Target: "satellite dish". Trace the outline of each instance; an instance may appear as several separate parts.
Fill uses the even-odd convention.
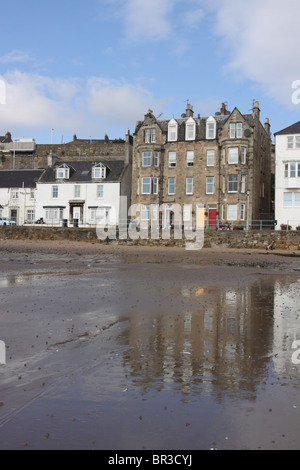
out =
[[[244,133],[245,137],[250,137],[251,133],[252,132],[248,129],[245,129]]]

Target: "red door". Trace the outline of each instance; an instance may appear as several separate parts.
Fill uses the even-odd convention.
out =
[[[217,209],[209,209],[209,218],[208,223],[209,221],[209,227],[216,227],[217,223]]]

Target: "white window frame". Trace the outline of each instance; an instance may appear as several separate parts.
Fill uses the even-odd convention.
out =
[[[159,152],[155,151],[154,154],[154,167],[159,167]]]
[[[153,190],[153,194],[156,195],[158,194],[158,177],[153,177],[153,183],[152,181]]]
[[[229,174],[228,177],[228,193],[237,193],[238,191],[238,175],[236,174]]]
[[[212,140],[216,138],[216,120],[212,117],[214,116],[211,116],[207,119],[206,124],[206,139]]]
[[[206,166],[215,166],[215,150],[213,149],[208,149],[207,152],[207,159]]]
[[[239,158],[238,151],[238,147],[229,147],[228,150],[228,164],[238,164],[238,156]]]
[[[293,193],[291,192],[285,192],[283,195],[283,207],[292,207],[293,205]]]
[[[245,193],[246,191],[246,175],[241,175],[241,193]]]
[[[143,195],[147,195],[151,194],[151,177],[143,177],[142,180],[142,193]]]
[[[142,154],[142,167],[151,167],[152,157],[152,152],[150,151],[144,151]]]
[[[194,151],[192,150],[190,150],[186,152],[186,157],[187,167],[191,167],[194,166]]]
[[[186,180],[186,195],[193,195],[193,177],[187,177]]]
[[[185,141],[195,140],[196,134],[196,124],[193,118],[190,117],[186,122],[186,128],[185,132],[186,136]]]
[[[146,128],[145,131],[145,143],[155,143],[156,141],[156,128]]]
[[[206,177],[206,194],[214,194],[214,178],[213,176],[210,176]]]
[[[172,142],[173,141],[177,141],[178,139],[178,124],[175,119],[171,119],[168,124],[168,141]]]
[[[168,195],[175,195],[175,179],[174,177],[170,177],[169,179],[168,177]],[[172,187],[172,191],[171,189]]]
[[[104,195],[104,185],[102,184],[98,185],[97,186],[97,199],[103,199]]]
[[[295,198],[294,203],[295,207],[300,207],[300,194],[299,192],[295,192]]]
[[[175,168],[176,166],[176,152],[172,151],[170,151],[168,157],[168,167],[171,168]]]
[[[92,168],[92,178],[95,179],[105,179],[106,177],[106,167],[101,163],[97,163],[99,164],[95,164]]]
[[[246,147],[241,147],[240,152],[240,163],[242,164],[246,164],[246,159],[247,151]]]
[[[74,185],[74,198],[80,198],[81,196],[81,185]]]
[[[232,221],[237,220],[237,208],[238,210],[237,204],[228,204],[227,207],[227,220]]]
[[[245,220],[245,211],[246,205],[243,203],[241,203],[240,206],[240,220]]]
[[[19,188],[11,188],[10,197],[12,199],[19,199]]]
[[[59,194],[59,189],[58,185],[53,185],[51,189],[52,198],[55,199],[57,199]]]

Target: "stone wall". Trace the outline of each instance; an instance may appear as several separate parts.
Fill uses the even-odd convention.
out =
[[[271,241],[275,241],[277,249],[281,249],[300,250],[300,231],[266,231],[217,231],[209,230],[205,232],[205,238],[204,247],[211,248],[218,247],[240,249],[264,249]],[[35,240],[63,240],[93,242],[99,242],[95,228],[51,227],[15,227],[5,226],[0,228],[0,244],[2,239]],[[113,243],[132,245],[167,246],[185,246],[184,240],[174,240],[171,233],[171,239],[165,240],[143,240],[141,239],[135,240],[130,239],[124,240],[115,239]],[[103,243],[108,243],[104,239]]]

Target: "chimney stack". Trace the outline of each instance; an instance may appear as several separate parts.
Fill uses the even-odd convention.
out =
[[[186,112],[186,116],[187,118],[192,117],[193,117],[194,111],[193,112],[193,107],[192,105],[188,103],[187,106]]]
[[[220,110],[221,114],[221,115],[225,115],[226,113],[226,104],[224,103],[223,102]]]
[[[269,118],[266,118],[265,121],[265,125],[264,125],[266,133],[269,135],[270,135],[270,127],[271,127],[269,122]]]
[[[260,112],[259,103],[260,102],[256,101],[254,106],[253,109],[253,114],[257,116],[259,118],[260,116]]]

